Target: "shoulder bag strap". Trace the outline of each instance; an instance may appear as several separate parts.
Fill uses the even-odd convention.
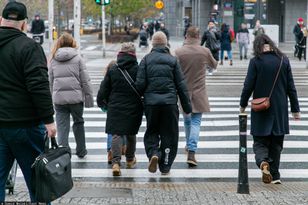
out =
[[[126,70],[123,71],[118,65],[117,63],[116,66],[117,64],[117,69],[121,72],[125,79],[133,90],[141,100],[141,97],[139,93],[133,85],[134,81],[133,80],[129,74]]]
[[[273,91],[278,78],[282,65],[283,61],[283,57],[281,57],[281,60],[278,71],[277,72],[273,85],[270,93],[269,98],[270,100]]]

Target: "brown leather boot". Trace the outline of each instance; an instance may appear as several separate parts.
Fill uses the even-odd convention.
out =
[[[271,183],[272,181],[272,176],[270,172],[270,166],[268,162],[264,161],[263,161],[260,166],[260,168],[262,172],[262,181],[265,183]]]
[[[116,164],[113,164],[112,169],[113,176],[121,176],[121,174],[120,167],[118,163],[114,163]]]
[[[108,151],[107,157],[108,163],[108,164],[112,164],[112,151],[110,151],[112,150]]]
[[[136,166],[137,160],[136,162],[136,158],[135,156],[133,160],[127,160],[126,163],[126,167],[127,169],[131,169],[134,168],[135,164]]]
[[[194,167],[198,165],[198,164],[195,158],[195,152],[191,151],[190,152],[189,150],[187,159],[187,163],[190,167]]]

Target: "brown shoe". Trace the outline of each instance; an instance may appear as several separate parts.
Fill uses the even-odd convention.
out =
[[[268,162],[263,161],[260,166],[260,168],[262,172],[262,181],[265,183],[271,183],[272,179],[272,176],[270,172],[270,166]]]
[[[114,163],[116,164],[113,164],[112,169],[113,176],[121,176],[121,174],[120,167],[118,163]]]
[[[223,65],[223,61],[222,62],[221,60],[220,65]]]
[[[157,170],[158,160],[158,156],[154,155],[153,155],[150,160],[148,167],[148,171],[152,173],[155,173]]]
[[[125,155],[126,154],[127,146],[125,145],[123,145],[121,149],[122,155]]]
[[[112,164],[112,151],[110,151],[112,150],[108,151],[107,157],[108,163],[108,164]]]
[[[190,167],[194,167],[198,165],[198,164],[195,158],[195,152],[191,151],[190,152],[189,150],[187,159],[187,163]]]
[[[137,160],[136,162],[136,158],[135,156],[133,160],[127,160],[126,163],[126,167],[127,169],[131,169],[134,168],[135,164],[136,166]]]

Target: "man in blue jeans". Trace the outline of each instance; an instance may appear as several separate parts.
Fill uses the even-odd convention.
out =
[[[0,203],[4,202],[5,198],[5,184],[15,158],[23,173],[29,192],[31,201],[36,202],[34,194],[30,189],[31,175],[31,166],[35,159],[44,150],[44,138],[46,130],[49,137],[55,137],[56,131],[53,116],[54,112],[49,87],[46,58],[41,46],[25,35],[22,31],[26,31],[26,26],[27,10],[24,4],[17,2],[10,2],[5,6],[0,19],[0,116]]]
[[[197,146],[199,139],[200,128],[202,116],[202,113],[211,111],[210,110],[207,93],[206,92],[205,75],[206,77],[206,67],[217,68],[217,62],[212,55],[210,50],[206,48],[199,45],[200,39],[199,28],[192,26],[188,28],[186,34],[186,38],[184,44],[181,48],[176,49],[175,53],[179,60],[187,85],[192,106],[192,113],[189,115],[184,114],[184,121],[186,140],[186,149],[188,153],[187,162],[190,167],[197,166],[197,161],[195,158],[195,154],[197,150]]]

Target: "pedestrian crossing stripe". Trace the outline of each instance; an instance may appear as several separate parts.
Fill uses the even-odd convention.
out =
[[[222,162],[239,162],[239,155],[237,154],[197,154],[196,156],[198,160],[199,163]],[[104,155],[89,155],[84,159],[79,159],[77,156],[73,155],[72,158],[72,162],[78,162],[83,163],[92,162],[107,163],[107,157]],[[308,162],[308,154],[282,154],[281,157],[281,162]],[[140,163],[145,163],[150,162],[145,154],[136,154],[136,158],[139,164]],[[177,154],[176,158],[176,162],[186,163],[187,159],[187,155],[185,154]],[[254,155],[255,154],[248,154],[247,156],[248,162],[254,163],[255,162]],[[125,161],[125,157],[123,157],[123,161]]]
[[[200,138],[205,137],[213,137],[232,136],[237,136],[239,135],[239,131],[237,130],[230,130],[214,131],[208,130],[210,131],[200,131]],[[86,138],[106,138],[106,134],[107,135],[104,131],[98,132],[93,132],[89,131],[91,132],[86,132]],[[297,130],[291,129],[290,132],[289,137],[304,136],[308,136],[307,130]],[[145,132],[140,131],[137,135],[137,138],[143,138],[145,133]],[[180,130],[179,135],[179,137],[185,137],[185,132],[181,132]],[[70,132],[69,134],[69,138],[74,138],[73,132]],[[104,128],[105,124],[103,122],[102,126],[102,130],[104,130]],[[249,135],[250,131],[251,130],[247,130],[247,135]]]
[[[170,174],[165,176],[161,175],[159,171],[155,173],[151,173],[146,169],[128,169],[122,168],[121,171],[122,174],[121,177],[126,177],[135,179],[142,178],[148,178],[146,179],[155,178],[186,178],[193,179],[191,178],[214,179],[228,179],[233,178],[233,179],[238,177],[238,169],[171,169]],[[102,178],[113,178],[111,169],[72,169],[72,176],[75,178],[95,178],[98,180]],[[283,182],[283,179],[308,179],[308,174],[307,169],[280,169],[281,176]],[[248,176],[250,179],[255,178],[261,178],[261,173],[259,169],[248,169]],[[19,169],[17,172],[17,177],[22,177],[22,173]]]
[[[216,120],[208,121],[204,120],[201,122],[201,126],[209,127],[212,126],[217,127],[234,126],[238,126],[239,123],[238,120]],[[106,124],[102,123],[104,121],[85,121],[85,126],[88,127],[101,127],[105,125]],[[297,121],[291,120],[289,123],[290,126],[295,126],[293,127],[302,126],[308,126],[308,121],[304,121],[302,120]],[[144,120],[141,125],[141,128],[145,128],[146,127],[146,123]],[[247,123],[247,125],[250,125],[250,119]]]
[[[239,146],[239,141],[199,141],[198,144],[198,149],[216,149],[221,148],[219,149],[228,148],[238,148]],[[284,148],[308,148],[308,141],[295,141],[285,140],[284,143]],[[103,142],[88,142],[87,141],[86,146],[88,150],[95,149],[104,149],[107,147],[107,143]],[[139,149],[144,149],[144,143],[142,142],[137,142],[136,144],[136,148]],[[186,143],[187,142],[181,141],[178,142],[178,147],[183,148],[185,147]],[[247,148],[252,147],[253,141],[249,140],[247,142]],[[70,142],[70,146],[73,148],[77,146],[75,142]]]

